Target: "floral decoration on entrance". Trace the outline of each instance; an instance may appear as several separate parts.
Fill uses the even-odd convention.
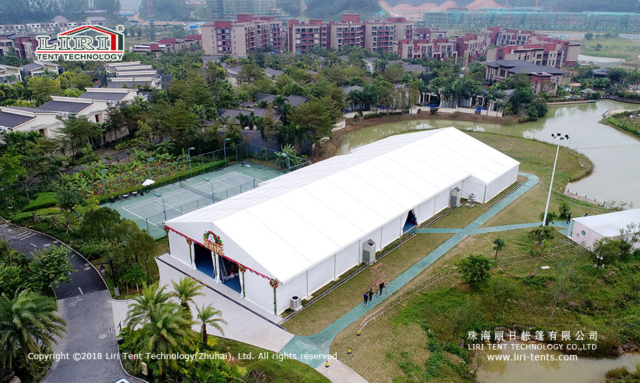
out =
[[[224,252],[223,243],[219,236],[211,231],[207,231],[204,235],[204,246],[208,249],[219,255],[224,256]]]

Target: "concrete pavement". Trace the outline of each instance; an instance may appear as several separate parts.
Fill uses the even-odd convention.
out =
[[[53,348],[53,352],[61,359],[54,362],[49,373],[42,382],[47,383],[66,383],[70,382],[91,383],[109,383],[125,377],[132,383],[141,383],[145,381],[128,376],[118,358],[118,348],[116,338],[117,331],[113,319],[110,294],[104,281],[97,271],[79,254],[69,248],[69,261],[75,271],[70,274],[71,281],[54,288],[58,305],[58,315],[66,321],[66,332]],[[67,246],[46,235],[24,228],[14,227],[1,223],[0,232],[12,248],[24,254],[29,255],[52,246]]]

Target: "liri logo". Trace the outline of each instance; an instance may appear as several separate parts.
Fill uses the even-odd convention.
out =
[[[37,36],[38,46],[36,53],[38,60],[49,61],[54,61],[61,58],[67,61],[121,61],[123,56],[125,47],[124,38],[124,26],[120,25],[114,30],[100,26],[92,26],[88,25],[72,29],[58,34],[57,40],[52,40],[50,36]]]

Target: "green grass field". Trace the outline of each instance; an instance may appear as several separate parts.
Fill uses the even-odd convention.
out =
[[[597,38],[599,39],[585,40],[580,40],[581,45],[581,54],[590,56],[616,58],[629,59],[636,59],[640,53],[640,41],[627,39],[615,38],[606,39],[604,38]]]

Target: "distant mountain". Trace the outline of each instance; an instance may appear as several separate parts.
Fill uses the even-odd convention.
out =
[[[375,13],[382,10],[377,0],[305,0],[307,4],[307,10],[306,14],[311,18],[326,18],[342,12],[354,10],[362,14]]]

